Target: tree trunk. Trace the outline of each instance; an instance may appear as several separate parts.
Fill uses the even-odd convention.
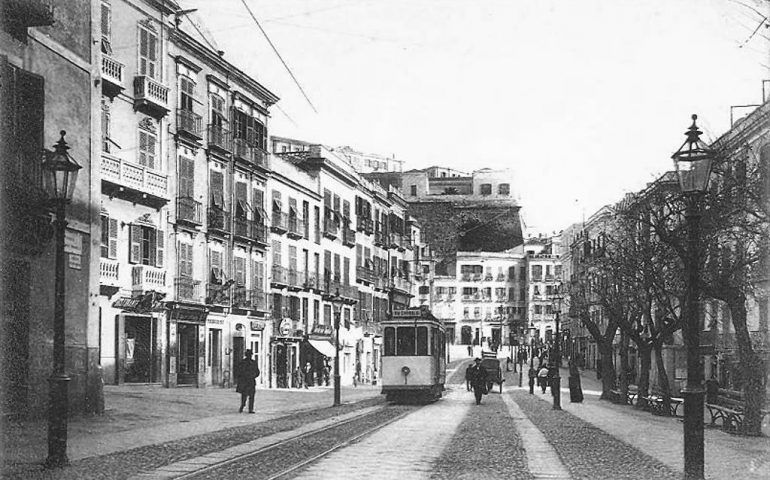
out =
[[[613,359],[612,340],[603,339],[601,343],[597,344],[600,354],[600,360],[602,368],[602,393],[599,399],[604,399],[611,400],[611,395],[610,391],[615,387],[616,370],[615,372]]]
[[[627,373],[629,369],[628,354],[629,345],[628,344],[628,335],[623,331],[621,331],[620,356],[619,387],[622,393],[623,398],[627,398],[629,379]]]
[[[640,368],[638,384],[638,392],[636,408],[646,408],[646,401],[642,398],[647,396],[649,392],[649,378],[651,367],[652,355],[652,349],[650,344],[645,342],[641,342],[637,346],[638,353],[640,360]]]
[[[745,380],[743,387],[746,405],[743,427],[745,435],[761,435],[761,418],[760,411],[764,404],[765,391],[762,381],[765,375],[763,362],[753,349],[747,325],[746,296],[740,292],[729,296],[728,303],[737,341],[740,367],[742,372],[742,376]]]
[[[658,374],[658,383],[663,399],[663,410],[661,413],[666,416],[670,415],[671,407],[670,399],[671,397],[668,376],[665,367],[662,352],[662,339],[654,343],[654,348]]]

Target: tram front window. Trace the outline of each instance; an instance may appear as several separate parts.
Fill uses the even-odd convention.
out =
[[[396,356],[415,356],[415,329],[412,327],[397,327]]]
[[[428,339],[428,327],[386,327],[384,333],[384,355],[389,356],[426,356],[429,354]]]
[[[416,337],[417,355],[420,356],[428,356],[428,331],[427,327],[417,327]]]

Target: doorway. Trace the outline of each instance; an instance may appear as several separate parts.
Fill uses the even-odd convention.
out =
[[[219,385],[223,382],[222,373],[222,358],[221,354],[222,346],[222,331],[219,329],[210,329],[208,337],[209,342],[208,361],[208,365],[211,369],[211,379],[212,385]]]
[[[153,383],[158,381],[160,359],[157,350],[157,320],[151,317],[139,316],[126,316],[124,325],[125,339],[124,362],[124,383]]]
[[[195,324],[184,323],[180,322],[177,329],[178,335],[178,370],[177,383],[180,385],[197,385],[198,379],[198,332],[199,326]]]
[[[275,357],[276,384],[277,388],[288,388],[288,377],[287,373],[288,367],[287,346],[283,343],[278,343],[275,347],[276,356]]]

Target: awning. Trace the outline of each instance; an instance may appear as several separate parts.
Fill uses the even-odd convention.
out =
[[[309,343],[319,352],[324,355],[331,358],[335,357],[335,347],[330,342],[321,340],[317,340],[309,339]]]

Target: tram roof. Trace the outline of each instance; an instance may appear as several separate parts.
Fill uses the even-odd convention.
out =
[[[389,319],[383,321],[383,323],[402,323],[412,321],[427,321],[442,324],[444,323],[439,319],[433,315],[427,305],[418,307],[403,309],[395,309]]]

